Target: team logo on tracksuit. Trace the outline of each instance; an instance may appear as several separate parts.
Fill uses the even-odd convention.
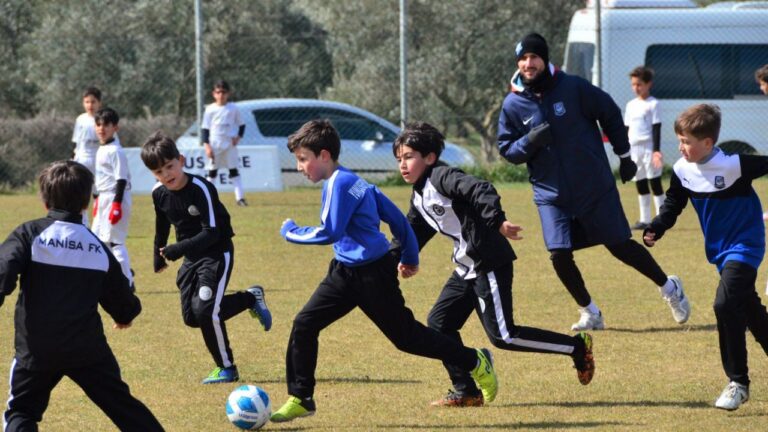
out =
[[[433,204],[432,206],[432,210],[435,215],[438,216],[443,216],[445,213],[445,209],[441,206],[437,204]]]
[[[563,102],[557,102],[553,105],[554,113],[557,116],[563,116],[566,112],[566,110]]]
[[[198,216],[200,215],[200,211],[199,210],[196,206],[192,205],[191,204],[188,208],[188,213],[192,216]]]
[[[721,189],[725,188],[725,181],[723,176],[715,176],[715,180],[714,185],[717,189]]]

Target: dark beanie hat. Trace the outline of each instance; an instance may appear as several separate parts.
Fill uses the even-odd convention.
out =
[[[545,64],[549,64],[549,53],[546,40],[540,35],[536,33],[530,33],[524,37],[517,45],[515,50],[516,60],[520,60],[523,55],[527,53],[532,53],[541,57]]]

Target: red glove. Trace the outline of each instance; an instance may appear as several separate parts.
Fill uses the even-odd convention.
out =
[[[98,196],[95,196],[94,199],[93,207],[92,212],[92,218],[95,218],[97,214],[98,206]]]
[[[122,218],[122,214],[121,203],[117,202],[113,202],[111,206],[110,211],[108,218],[109,222],[113,225],[117,224]]]

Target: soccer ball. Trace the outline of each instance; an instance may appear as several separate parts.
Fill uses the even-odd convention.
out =
[[[267,423],[271,414],[271,403],[268,395],[262,388],[252,385],[244,385],[235,389],[228,397],[226,404],[226,412],[229,419],[236,427],[246,430],[252,430],[259,429]]]

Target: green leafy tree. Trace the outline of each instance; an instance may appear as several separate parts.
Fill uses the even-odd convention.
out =
[[[79,92],[88,85],[96,85],[105,92],[105,102],[126,116],[151,116],[159,114],[192,115],[195,110],[195,50],[194,3],[188,0],[135,0],[130,2],[114,0],[62,0],[55,2],[42,2],[36,10],[40,21],[28,38],[32,43],[23,44],[24,71],[29,82],[36,86],[35,107],[41,111],[74,113],[80,110]],[[325,34],[292,5],[292,0],[274,0],[261,3],[257,7],[249,0],[212,0],[203,2],[206,89],[217,79],[226,79],[233,84],[239,98],[280,97],[316,97],[331,81],[331,61],[325,47]]]
[[[480,138],[483,161],[493,161],[496,157],[496,130],[499,108],[508,88],[509,79],[516,68],[513,49],[523,35],[531,31],[542,33],[549,41],[552,61],[560,64],[569,23],[573,12],[584,5],[582,0],[553,0],[545,2],[530,2],[522,0],[476,0],[468,2],[437,2],[425,0],[410,0],[408,4],[408,66],[410,119],[432,122],[453,130],[470,130]],[[325,96],[362,106],[391,119],[399,118],[399,19],[398,2],[330,0],[320,8],[311,0],[296,1],[310,17],[318,22],[329,33],[329,47],[333,55],[334,81]],[[350,21],[364,25],[349,25]]]
[[[36,12],[37,1],[21,0],[0,0],[0,56],[3,60],[0,64],[0,115],[5,116],[13,114],[28,116],[35,114],[34,96],[37,88],[26,77],[24,72],[22,48],[30,41],[32,31],[38,24],[38,16]]]

